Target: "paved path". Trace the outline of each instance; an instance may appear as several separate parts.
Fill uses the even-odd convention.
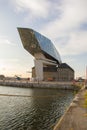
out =
[[[84,103],[85,101],[84,96],[86,92],[87,94],[87,89],[83,89],[79,91],[79,92],[74,99],[69,108],[64,115],[60,120],[56,126],[55,125],[54,130],[87,130],[87,108],[84,108]]]

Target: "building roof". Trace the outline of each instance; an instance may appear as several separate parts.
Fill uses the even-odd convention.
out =
[[[68,68],[72,70],[73,71],[74,71],[68,64],[64,63],[61,64],[57,67],[60,68]]]
[[[59,53],[56,49],[52,42],[50,41],[52,40],[50,40],[44,36],[37,32],[32,29],[26,28],[18,28],[19,33],[24,47],[31,55],[35,56],[36,53],[43,53],[44,56],[49,59],[52,60],[57,61],[60,65],[61,63],[61,59]]]

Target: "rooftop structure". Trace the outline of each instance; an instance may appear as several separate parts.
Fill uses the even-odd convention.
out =
[[[59,54],[55,47],[51,41],[52,40],[50,40],[44,36],[37,32],[31,29],[23,28],[18,28],[19,33],[24,47],[28,52],[36,58],[36,55],[40,53],[43,54],[40,56],[44,55],[42,56],[50,60],[56,61],[56,63],[61,64],[61,59]]]

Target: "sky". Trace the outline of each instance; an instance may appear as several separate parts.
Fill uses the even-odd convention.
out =
[[[75,71],[75,77],[85,77],[85,72],[87,64],[87,0],[0,0],[0,74],[4,74],[6,76],[11,76],[18,75],[22,77],[27,77],[31,75],[31,69],[34,65],[34,57],[30,54],[23,48],[22,43],[17,30],[17,27],[22,27],[31,28],[45,36],[51,40],[58,51],[61,57],[63,63],[66,63],[70,65]]]

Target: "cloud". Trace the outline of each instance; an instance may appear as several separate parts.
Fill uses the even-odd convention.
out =
[[[5,36],[0,36],[0,44],[3,44],[1,45],[5,44],[13,46],[17,45],[16,44],[7,39]]]
[[[26,12],[29,19],[33,19],[32,21],[36,20],[38,18],[44,19],[47,21],[43,24],[41,25],[44,25],[39,27],[37,31],[41,32],[44,35],[53,41],[55,45],[58,49],[62,56],[63,55],[73,55],[80,54],[86,52],[87,52],[87,31],[84,26],[84,30],[81,26],[85,23],[87,23],[87,0],[53,0],[55,1],[49,0],[15,0],[13,2],[15,6],[17,11],[22,12]],[[40,22],[39,24],[41,24]]]
[[[87,31],[82,31],[80,32],[75,32],[70,34],[69,37],[70,37],[69,40],[68,40],[66,45],[60,45],[60,51],[62,55],[76,55],[84,53],[87,53]]]
[[[8,59],[0,59],[0,62],[9,62],[7,63],[12,62],[19,62],[20,60],[16,58],[12,59],[14,58],[8,58],[10,59],[6,58]]]
[[[15,6],[17,11],[20,12],[24,12],[29,13],[29,14],[31,18],[31,14],[33,17],[46,17],[47,16],[49,12],[50,2],[47,0],[16,0],[12,2],[16,5]]]
[[[69,32],[74,30],[78,28],[79,28],[80,24],[84,22],[85,21],[87,21],[87,13],[86,15],[87,10],[86,5],[87,7],[87,1],[85,0],[62,0],[61,4],[60,5],[57,10],[58,11],[54,13],[56,13],[60,12],[60,17],[55,17],[57,18],[53,19],[47,23],[46,23],[42,29],[44,30],[41,30],[50,36],[54,38],[58,38],[57,37],[62,35],[62,36]],[[56,10],[53,7],[54,11]],[[57,6],[57,5],[58,4],[54,5]]]
[[[86,52],[87,52],[87,30],[83,29],[81,31],[81,28],[82,24],[87,23],[87,0],[62,0],[61,4],[60,5],[58,10],[60,11],[61,16],[57,18],[52,20],[44,25],[40,31],[47,36],[53,41],[56,43],[56,46],[60,51],[62,55],[73,55],[80,54]]]

